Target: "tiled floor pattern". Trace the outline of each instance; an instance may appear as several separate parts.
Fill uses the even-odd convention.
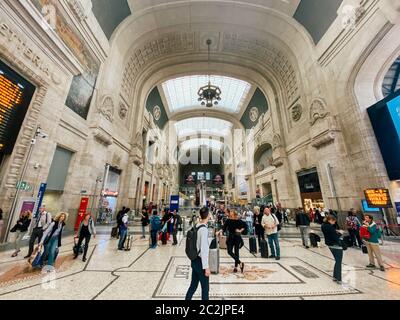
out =
[[[136,236],[131,251],[123,252],[116,250],[117,240],[112,240],[104,233],[91,242],[88,261],[84,263],[80,260],[72,260],[72,238],[65,239],[56,268],[57,272],[49,275],[38,272],[31,272],[25,260],[21,257],[11,258],[11,252],[0,252],[0,299],[113,299],[183,299],[190,282],[190,264],[185,255],[184,248],[185,244],[181,235],[179,246],[174,247],[170,244],[153,250],[148,248],[148,239],[143,240]],[[301,246],[301,241],[293,236],[281,240],[282,257],[280,261],[265,259],[252,255],[245,247],[241,251],[241,258],[247,264],[244,275],[232,273],[233,263],[225,250],[221,250],[221,271],[219,275],[211,275],[211,299],[333,299],[393,299],[400,300],[400,244],[386,242],[382,249],[387,269],[385,273],[375,270],[367,270],[368,258],[356,249],[349,249],[345,254],[343,275],[345,284],[341,285],[333,283],[331,276],[334,264],[329,249],[324,247],[307,250]]]

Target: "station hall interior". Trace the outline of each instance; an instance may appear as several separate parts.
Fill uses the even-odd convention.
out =
[[[155,299],[184,300],[191,280],[191,264],[185,253],[186,235],[201,207],[207,207],[214,213],[209,231],[211,240],[218,225],[218,210],[230,209],[246,216],[246,212],[269,206],[286,217],[279,228],[281,260],[267,259],[250,248],[253,227],[243,236],[244,246],[239,252],[246,266],[245,272],[234,272],[234,262],[226,249],[220,248],[219,273],[210,275],[210,298],[218,300],[244,299],[335,300],[400,300],[400,0],[34,0],[2,0],[0,9],[0,300],[25,299],[34,295],[43,299],[84,300]],[[329,211],[335,215],[338,229],[347,233],[349,210],[363,223],[365,215],[370,215],[381,230],[379,246],[383,261],[381,268],[365,268],[372,259],[356,245],[343,251],[342,280],[335,284],[332,280],[335,262],[316,213],[328,218]],[[29,255],[29,230],[14,229],[26,211],[37,217],[41,206],[57,220],[64,211],[66,220],[52,274],[33,269],[24,256]],[[176,241],[172,238],[152,251],[149,224],[142,228],[143,209],[151,216],[154,210],[162,217],[165,208],[176,209],[182,218]],[[96,229],[96,235],[85,248],[84,259],[74,259],[75,237],[87,212]],[[129,250],[118,250],[119,240],[110,236],[122,207],[127,208]],[[310,216],[309,232],[322,238],[317,246],[305,245],[296,215],[301,210]],[[194,298],[201,299],[200,287]]]

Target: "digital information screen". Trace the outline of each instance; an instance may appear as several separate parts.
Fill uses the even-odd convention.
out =
[[[368,189],[364,191],[366,197],[367,203],[370,208],[392,208],[391,198],[390,197],[389,190],[385,189]]]
[[[35,88],[34,86],[21,77],[1,61],[0,62],[0,154],[11,154],[28,108],[34,92]]]
[[[374,132],[382,154],[390,181],[400,180],[400,89],[399,91],[389,96],[368,109],[368,112]]]

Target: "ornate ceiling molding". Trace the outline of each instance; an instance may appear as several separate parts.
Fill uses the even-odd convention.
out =
[[[220,32],[219,46],[213,50],[216,57],[219,55],[234,55],[242,58],[246,57],[256,61],[261,65],[270,69],[281,82],[285,92],[288,101],[292,101],[297,98],[299,90],[299,85],[295,69],[292,64],[286,56],[285,53],[278,49],[269,41],[256,38],[250,35],[243,35],[227,32]],[[174,32],[163,34],[149,41],[134,49],[124,68],[121,89],[121,94],[129,101],[133,94],[135,79],[144,71],[146,67],[152,64],[156,61],[181,54],[185,54],[204,53],[204,49],[198,45],[201,39],[201,32],[192,31],[190,32]]]

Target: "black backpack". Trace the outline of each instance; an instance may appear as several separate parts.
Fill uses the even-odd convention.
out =
[[[198,227],[194,227],[188,231],[186,241],[186,247],[185,251],[188,258],[192,261],[194,261],[198,256],[200,252],[197,249],[197,233],[200,228],[205,227],[205,225],[202,225]]]

